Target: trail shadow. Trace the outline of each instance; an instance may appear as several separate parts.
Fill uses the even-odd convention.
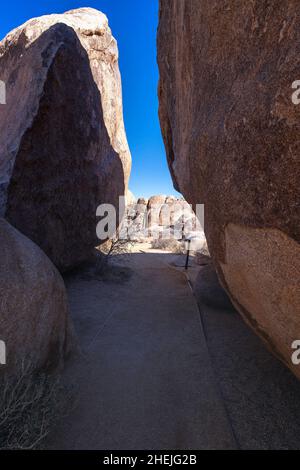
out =
[[[124,265],[121,260],[120,264],[118,263],[110,263],[103,269],[99,269],[96,258],[94,260],[84,264],[69,271],[63,275],[64,280],[66,284],[67,284],[75,280],[90,281],[96,281],[115,284],[121,284],[125,283],[129,281],[133,273],[132,269]]]

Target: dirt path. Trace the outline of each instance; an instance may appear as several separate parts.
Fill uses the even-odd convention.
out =
[[[68,365],[65,379],[78,385],[79,405],[48,440],[47,448],[66,449],[132,450],[147,449],[216,449],[236,448],[230,427],[216,383],[202,329],[197,305],[183,274],[168,265],[173,255],[152,252],[131,254],[126,264],[133,270],[130,279],[121,283],[79,279],[75,277],[68,280],[68,287],[71,310],[83,354],[75,363]]]

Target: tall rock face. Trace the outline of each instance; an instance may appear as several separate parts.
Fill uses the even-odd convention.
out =
[[[209,247],[221,281],[229,293],[232,300],[246,320],[264,339],[276,354],[300,377],[300,367],[292,364],[292,342],[300,337],[300,161],[300,107],[292,103],[293,82],[300,79],[299,72],[300,17],[299,4],[296,0],[221,2],[217,0],[161,0],[158,40],[160,119],[170,167],[175,186],[191,204],[205,203],[205,229]]]
[[[68,315],[68,306],[66,290],[61,276],[45,254],[30,240],[20,233],[3,219],[0,219],[0,333],[0,340],[6,344],[6,365],[1,365],[1,369],[12,372],[20,367],[23,362],[34,370],[40,369],[51,370],[63,365],[64,360],[72,348],[74,338]]]
[[[18,229],[42,248],[59,269],[65,270],[78,264],[90,255],[94,246],[100,243],[96,238],[96,207],[102,203],[118,204],[118,197],[126,193],[131,164],[131,158],[126,138],[123,119],[121,82],[118,64],[118,50],[105,15],[94,9],[85,8],[58,15],[45,16],[31,20],[9,33],[0,44],[0,77],[6,84],[7,104],[0,107],[0,215],[4,216]]]

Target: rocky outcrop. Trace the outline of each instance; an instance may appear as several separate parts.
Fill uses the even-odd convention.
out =
[[[184,199],[173,196],[167,196],[158,195],[148,198],[150,199],[140,198],[134,203],[128,206],[123,222],[124,226],[128,227],[131,240],[136,241],[148,241],[153,238],[177,238],[181,240],[190,235],[197,239],[201,246],[206,242],[202,229],[190,205]]]
[[[98,11],[88,7],[58,15],[51,15],[33,19],[9,33],[0,44],[0,77],[6,83],[7,105],[0,108],[0,214],[43,249],[53,262],[62,270],[70,268],[89,257],[94,246],[100,243],[96,238],[96,207],[103,202],[118,205],[118,197],[126,193],[131,161],[123,123],[121,84],[118,62],[118,51],[116,42],[111,33],[106,16]]]
[[[144,198],[138,198],[137,202],[133,202],[127,209],[124,218],[125,222],[128,232],[128,237],[131,241],[140,242],[145,241],[147,237],[147,232],[146,234],[147,226],[147,216],[148,214],[147,209],[147,205],[148,201]]]
[[[162,206],[165,204],[166,198],[168,196],[162,195],[155,195],[149,198],[147,207],[148,213],[148,222],[149,226],[156,226],[160,224],[160,214]]]
[[[264,2],[244,2],[235,5],[214,0],[179,1],[161,0],[158,44],[160,117],[169,163],[175,186],[191,204],[205,203],[205,230],[210,250],[222,284],[230,294],[231,299],[247,321],[281,359],[300,377],[300,369],[291,362],[292,342],[300,337],[300,221],[299,109],[292,101],[292,83],[299,78],[300,57],[297,46],[300,40],[299,3],[295,0]]]
[[[62,278],[45,254],[32,242],[7,223],[4,219],[0,219],[0,321],[0,340],[6,344],[6,366],[1,365],[1,371],[5,369],[11,371],[19,367],[23,361],[34,369],[52,370],[63,364],[64,359],[71,350],[73,338],[68,316],[68,307],[66,291]]]

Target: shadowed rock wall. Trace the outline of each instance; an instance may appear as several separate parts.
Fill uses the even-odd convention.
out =
[[[118,49],[105,16],[96,10],[87,8],[68,12],[62,15],[50,15],[31,20],[10,33],[0,44],[0,76],[7,85],[7,105],[0,107],[0,211],[14,226],[40,246],[61,270],[69,269],[88,258],[96,244],[96,207],[102,203],[118,204],[118,197],[126,193],[131,164],[131,159],[123,124],[121,83],[118,65]]]

